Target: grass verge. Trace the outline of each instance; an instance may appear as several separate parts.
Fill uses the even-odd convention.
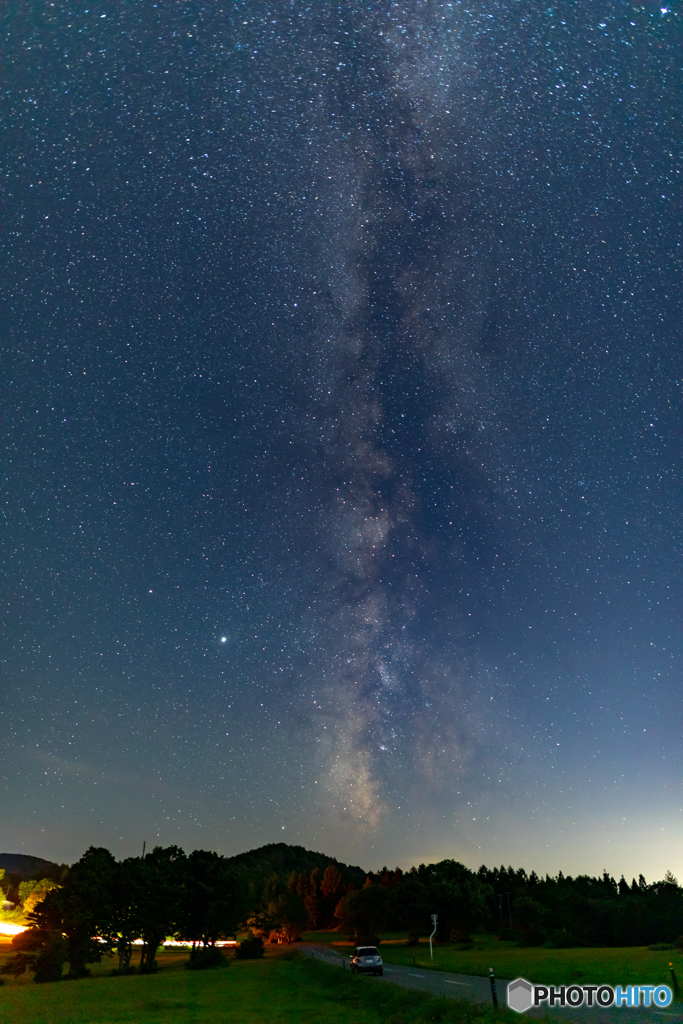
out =
[[[672,962],[680,984],[683,988],[683,953],[675,950],[653,950],[643,947],[545,949],[541,947],[522,948],[513,943],[500,941],[489,935],[475,936],[473,949],[462,949],[456,944],[434,944],[434,960],[430,959],[428,942],[422,941],[413,948],[394,938],[381,942],[381,954],[386,963],[472,975],[487,976],[489,967],[493,967],[496,976],[510,980],[520,976],[538,984],[672,984],[668,963]],[[319,933],[321,938],[316,938],[316,933],[307,933],[306,941],[327,943],[332,941],[340,952],[349,952],[352,946],[340,945],[340,933]]]

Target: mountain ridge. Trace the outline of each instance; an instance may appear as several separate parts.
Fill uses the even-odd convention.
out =
[[[43,872],[43,876],[48,872],[61,867],[57,863],[37,856],[22,854],[0,853],[0,869],[4,869],[7,874],[20,875],[24,881]]]

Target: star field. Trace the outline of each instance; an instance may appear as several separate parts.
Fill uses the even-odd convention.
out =
[[[3,352],[6,517],[3,735],[6,849],[73,861],[91,842],[126,856],[147,840],[234,852],[282,838],[371,866],[450,857],[552,870],[658,875],[675,866],[683,830],[681,736],[681,268],[681,82],[679,4],[441,2],[101,3],[19,4],[5,14],[9,127],[6,149],[7,323]]]

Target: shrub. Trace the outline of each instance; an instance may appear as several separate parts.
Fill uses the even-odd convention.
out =
[[[194,954],[185,965],[186,969],[191,970],[200,970],[216,968],[227,965],[227,960],[223,953],[215,947],[209,946],[198,950]]]
[[[236,957],[242,959],[256,959],[264,956],[264,944],[262,938],[249,933],[248,938],[240,943],[235,952]]]
[[[33,970],[35,982],[48,982],[60,980],[67,955],[66,944],[60,932],[43,929],[31,929],[16,935],[12,941],[14,952],[5,962],[2,968],[2,974],[13,974],[16,978],[29,970]]]

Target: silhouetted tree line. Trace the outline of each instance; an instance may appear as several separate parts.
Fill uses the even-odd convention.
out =
[[[677,942],[683,932],[683,889],[668,871],[663,880],[647,884],[642,874],[629,884],[622,875],[618,883],[605,871],[601,877],[556,875],[540,878],[533,870],[529,876],[525,870],[501,867],[492,869],[482,866],[476,876],[493,891],[493,899],[489,901],[489,913],[503,937],[517,939],[522,945],[577,946],[633,946]]]
[[[539,877],[522,869],[481,867],[476,873],[453,859],[417,867],[369,873],[299,847],[276,844],[229,859],[207,851],[184,852],[177,847],[156,848],[146,856],[117,861],[106,849],[92,848],[63,876],[61,886],[44,886],[28,911],[29,929],[13,939],[14,950],[2,972],[18,974],[31,969],[39,982],[60,978],[67,962],[70,978],[88,974],[87,965],[114,953],[118,958],[117,973],[154,971],[156,950],[167,936],[191,942],[190,967],[214,966],[221,958],[214,944],[248,926],[250,934],[237,953],[245,957],[263,955],[263,940],[291,943],[306,930],[336,929],[362,943],[377,943],[383,931],[404,931],[410,943],[431,932],[431,914],[438,914],[437,940],[468,943],[476,931],[496,931],[500,937],[525,945],[572,946],[644,945],[675,942],[683,931],[683,889],[668,871],[663,881],[648,885],[642,875],[629,885],[624,878],[576,876]],[[134,941],[142,940],[138,965],[132,965]],[[27,886],[27,898],[39,892]]]
[[[405,873],[398,868],[369,874],[362,889],[348,893],[335,911],[343,929],[354,935],[359,942],[376,942],[382,930],[407,931],[409,942],[416,943],[421,936],[431,933],[431,915],[436,913],[438,917],[437,940],[467,942],[474,931],[484,928],[489,924],[489,908],[493,895],[488,886],[462,864],[451,860],[445,860],[436,864],[422,865]]]
[[[188,856],[176,846],[164,848],[158,847],[145,856],[117,862],[108,850],[91,847],[81,859],[70,868],[60,887],[50,889],[26,916],[31,926],[13,939],[14,953],[7,959],[2,972],[18,975],[32,969],[36,981],[49,981],[61,978],[65,962],[69,965],[68,977],[77,978],[88,974],[88,964],[100,961],[104,955],[118,954],[118,973],[130,972],[134,941],[142,940],[138,969],[144,973],[154,971],[156,951],[166,937],[175,936],[191,942],[191,965],[220,939],[234,934],[249,910],[249,881],[244,871],[213,852],[195,851]]]
[[[292,871],[288,878],[276,873],[265,882],[258,904],[249,921],[254,932],[271,941],[292,942],[306,929],[337,928],[361,943],[376,943],[384,930],[408,932],[408,942],[415,942],[430,931],[431,914],[438,914],[437,940],[468,943],[476,931],[494,931],[503,939],[518,941],[519,945],[576,946],[625,946],[680,942],[683,931],[683,889],[669,871],[662,880],[648,885],[642,875],[629,885],[622,876],[618,884],[606,871],[601,877],[563,875],[541,878],[522,869],[482,867],[475,873],[456,861],[448,860],[403,871],[399,868],[370,873],[360,882],[358,868],[344,874],[343,865],[328,865],[323,873],[317,867],[310,871]]]

